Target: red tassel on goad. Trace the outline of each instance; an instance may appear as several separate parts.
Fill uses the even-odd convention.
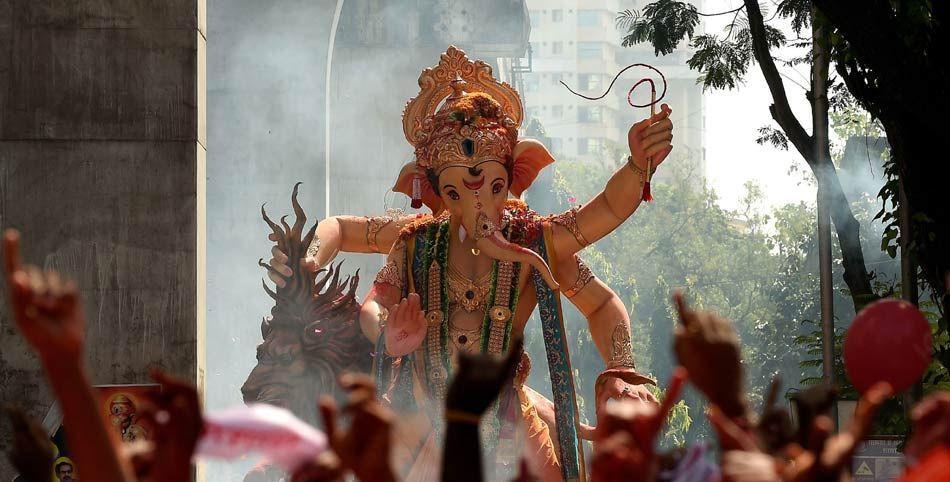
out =
[[[643,200],[649,202],[653,201],[652,193],[650,184],[652,176],[652,158],[647,158],[647,165],[645,175],[642,197]]]

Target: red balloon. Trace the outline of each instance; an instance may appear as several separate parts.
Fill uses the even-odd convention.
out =
[[[881,381],[888,382],[896,393],[906,390],[922,376],[931,360],[932,346],[931,329],[924,315],[912,303],[895,299],[882,299],[867,306],[855,317],[845,336],[843,353],[846,372],[856,389],[862,394],[874,384]]]

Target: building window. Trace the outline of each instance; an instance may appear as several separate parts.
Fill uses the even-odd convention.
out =
[[[539,88],[539,80],[537,74],[531,75],[533,74],[526,74],[524,77],[524,88],[526,92],[536,92]]]
[[[602,76],[598,74],[579,74],[578,78],[579,82],[579,87],[581,90],[592,91],[599,91],[603,88],[602,81]]]
[[[579,27],[596,27],[600,25],[601,21],[601,13],[596,10],[579,10],[577,15]]]
[[[603,139],[599,138],[578,138],[578,155],[584,155],[588,154],[595,155],[602,155],[605,147]]]
[[[598,106],[582,106],[578,108],[578,122],[583,123],[598,123],[603,120],[602,109]]]
[[[564,117],[563,116],[564,112],[563,105],[553,105],[552,108],[552,116],[558,118]]]
[[[562,55],[564,50],[563,46],[563,42],[559,41],[554,41],[556,42],[552,42],[552,54],[555,55]]]
[[[561,9],[553,9],[551,13],[552,15],[552,19],[551,17],[552,22],[559,22],[563,21],[563,10]]]
[[[538,118],[539,116],[539,108],[535,106],[532,106],[527,108],[527,115],[526,117],[530,119],[533,118]]]
[[[589,59],[602,57],[602,42],[578,42],[578,58]]]
[[[552,73],[551,77],[552,77],[551,81],[553,85],[558,85],[562,81],[564,77],[563,73]]]
[[[551,149],[553,152],[558,154],[562,152],[563,146],[563,142],[562,138],[554,137],[550,139],[551,145]]]

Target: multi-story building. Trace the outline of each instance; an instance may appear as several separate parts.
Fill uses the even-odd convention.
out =
[[[690,159],[697,175],[704,174],[703,123],[703,99],[701,86],[696,84],[697,75],[685,66],[689,51],[683,46],[667,56],[656,57],[651,46],[646,44],[629,47],[620,46],[623,33],[616,28],[616,19],[620,10],[641,8],[649,2],[645,0],[527,0],[530,22],[531,72],[523,74],[522,92],[528,117],[537,119],[543,127],[552,150],[557,158],[597,162],[614,161],[626,151],[626,132],[633,123],[649,115],[649,109],[631,107],[627,102],[627,90],[640,78],[652,75],[657,84],[657,95],[663,90],[660,81],[651,70],[643,68],[629,70],[618,80],[611,93],[596,102],[570,94],[561,81],[586,96],[598,96],[603,93],[616,73],[632,63],[647,63],[661,70],[668,81],[668,92],[663,100],[674,108],[673,120],[676,124],[673,159]],[[645,83],[634,94],[634,103],[649,101],[649,89]]]

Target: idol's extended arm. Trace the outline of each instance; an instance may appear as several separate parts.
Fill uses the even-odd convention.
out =
[[[308,248],[306,257],[303,263],[306,268],[314,271],[329,264],[340,252],[365,253],[389,253],[403,227],[417,217],[413,216],[392,217],[388,216],[377,216],[369,217],[342,215],[327,218],[319,222],[314,240]],[[291,268],[286,265],[287,255],[274,246],[269,264],[277,271],[287,276],[292,276]],[[277,273],[269,272],[269,278],[281,287],[285,282]],[[272,233],[268,238],[277,241]]]
[[[591,336],[605,362],[606,369],[595,384],[597,408],[601,408],[609,398],[628,397],[648,401],[655,401],[654,395],[641,385],[653,381],[637,372],[635,366],[630,335],[630,319],[623,302],[607,285],[595,277],[592,272],[576,254],[570,258],[559,262],[557,269],[557,278],[566,297],[587,319]]]
[[[665,104],[661,112],[650,118],[635,124],[628,133],[628,140],[631,156],[611,177],[602,191],[581,208],[568,211],[555,218],[555,227],[553,231],[555,247],[559,257],[566,259],[578,251],[612,232],[631,216],[641,203],[644,183],[647,179],[647,168],[655,169],[668,155],[672,147],[672,124],[669,118],[670,110]]]
[[[396,218],[388,216],[374,216],[370,217],[358,216],[334,216],[321,221],[317,231],[318,237],[321,241],[321,249],[326,245],[326,240],[335,238],[339,239],[337,250],[345,252],[370,253],[388,253],[396,240],[401,229],[415,217],[410,215]]]
[[[634,362],[630,337],[630,319],[622,300],[604,283],[594,276],[590,268],[576,255],[558,264],[557,279],[569,301],[580,311],[587,320],[592,338],[605,363],[608,368],[619,366],[634,368]]]

